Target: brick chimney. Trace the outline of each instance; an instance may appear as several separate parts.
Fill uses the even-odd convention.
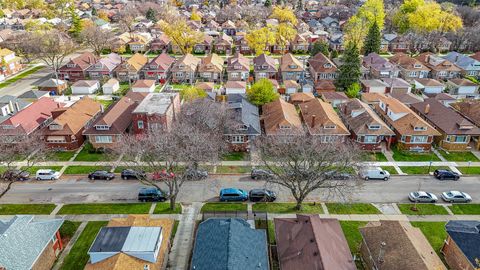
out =
[[[428,114],[430,110],[430,104],[426,104],[424,111],[424,114]]]
[[[315,125],[316,115],[312,115],[311,122],[311,126],[313,129]]]

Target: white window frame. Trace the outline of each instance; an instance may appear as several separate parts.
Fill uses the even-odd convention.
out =
[[[98,143],[113,143],[113,139],[111,135],[95,135],[95,142]]]
[[[424,135],[412,135],[410,138],[410,143],[415,144],[421,144],[428,143],[428,137],[430,136]]]

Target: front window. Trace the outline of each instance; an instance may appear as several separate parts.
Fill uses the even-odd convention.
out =
[[[455,135],[457,136],[451,135],[453,136],[448,136],[447,140],[454,143],[466,143],[468,139],[468,136],[464,135]]]
[[[244,136],[240,135],[241,136],[232,136],[231,138],[231,142],[234,143],[244,143],[245,139]]]
[[[377,141],[377,136],[373,135],[367,135],[365,136],[364,137],[364,143],[376,143]]]
[[[428,141],[428,136],[411,136],[411,143],[427,143]]]
[[[141,120],[140,119],[137,123],[138,130],[139,129],[144,129],[144,122]]]
[[[112,143],[112,136],[95,136],[95,142],[98,143]]]

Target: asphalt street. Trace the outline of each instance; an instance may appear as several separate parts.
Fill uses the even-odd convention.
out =
[[[135,202],[139,190],[143,185],[135,180],[125,180],[117,179],[110,181],[92,181],[82,177],[68,176],[56,181],[40,181],[34,180],[14,183],[10,191],[0,199],[0,203],[72,203],[95,202]],[[394,176],[388,181],[362,181],[362,185],[355,189],[350,195],[349,200],[357,202],[387,203],[392,202],[407,202],[408,193],[419,189],[433,193],[439,196],[442,192],[450,190],[459,190],[469,193],[472,197],[474,202],[480,203],[480,177],[463,177],[458,181],[440,181],[428,176]],[[185,183],[179,195],[179,202],[194,202],[217,201],[220,189],[230,187],[241,188],[246,190],[265,187],[277,192],[278,202],[294,201],[289,191],[284,188],[273,186],[262,181],[255,181],[244,175],[214,175],[203,181]],[[329,196],[321,191],[315,191],[308,197],[306,201],[344,201],[344,198]]]
[[[51,69],[44,67],[36,72],[5,87],[0,89],[0,95],[8,95],[19,96],[24,93],[30,90],[34,89],[35,85],[37,85],[42,82],[50,78]]]

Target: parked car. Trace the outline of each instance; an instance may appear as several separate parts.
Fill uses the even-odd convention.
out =
[[[325,177],[328,179],[335,180],[347,180],[352,178],[354,176],[350,174],[345,172],[331,171],[329,171],[325,173]]]
[[[260,169],[252,169],[251,172],[251,178],[255,180],[259,180],[272,178],[274,175],[270,170]]]
[[[161,190],[155,187],[144,187],[139,190],[138,196],[138,200],[143,202],[150,201],[158,201],[162,202],[168,199],[168,193]]]
[[[184,173],[184,174],[187,178],[188,179],[192,179],[197,180],[206,179],[208,176],[208,171],[205,170],[188,168]]]
[[[443,180],[455,180],[455,181],[459,180],[460,176],[459,174],[450,170],[444,169],[436,169],[433,174],[436,179]]]
[[[245,190],[234,188],[225,188],[220,191],[220,196],[219,194],[220,201],[247,201],[248,199],[248,194]]]
[[[379,167],[375,167],[377,168],[369,168],[364,170],[360,172],[360,176],[366,180],[375,179],[379,179],[384,180],[386,181],[390,179],[390,173],[387,171],[386,171]]]
[[[255,202],[260,202],[258,201],[265,202],[272,202],[276,200],[276,195],[273,191],[265,189],[251,189],[249,193],[249,197],[250,201]]]
[[[19,170],[13,169],[15,170],[9,170],[5,172],[4,171],[3,177],[4,175],[5,179],[10,179],[18,181],[24,181],[29,180],[30,176],[30,173],[26,171]]]
[[[132,179],[139,179],[139,177],[145,177],[146,175],[144,171],[129,169],[123,169],[121,173],[121,178],[125,180]]]
[[[428,202],[433,203],[437,202],[438,199],[437,196],[431,193],[423,191],[418,191],[414,192],[411,192],[408,197],[410,201],[415,202]]]
[[[105,171],[96,171],[89,174],[88,177],[91,180],[111,180],[115,178],[115,175],[112,173]]]
[[[49,169],[41,169],[36,171],[36,179],[39,180],[55,180],[59,179],[60,175],[60,172]]]
[[[465,203],[471,202],[472,199],[470,195],[464,192],[458,191],[450,191],[446,192],[443,192],[442,195],[442,199],[447,202],[467,202]]]

